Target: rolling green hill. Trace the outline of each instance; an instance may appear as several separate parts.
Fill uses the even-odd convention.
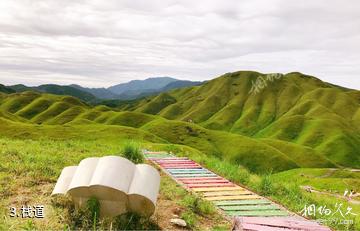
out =
[[[16,91],[12,89],[5,86],[1,84],[0,85],[0,92],[5,93],[13,93]]]
[[[35,91],[37,92],[53,94],[60,95],[67,95],[79,98],[80,99],[87,102],[94,102],[98,100],[93,94],[87,92],[72,86],[65,86],[53,84],[46,84],[34,87],[30,87],[20,84],[15,85],[6,87],[10,89],[14,90],[10,93],[15,92]]]
[[[246,71],[226,74],[200,86],[178,89],[128,104],[122,104],[117,110],[103,105],[90,106],[73,97],[27,92],[0,95],[0,116],[10,122],[33,124],[46,127],[55,125],[80,126],[92,126],[96,125],[130,127],[141,132],[147,132],[168,143],[187,145],[210,155],[214,155],[226,160],[243,165],[256,172],[264,172],[271,169],[276,172],[299,167],[331,167],[342,166],[360,168],[359,148],[360,144],[360,131],[359,92],[325,83],[313,77],[295,73],[288,74],[279,79],[271,81],[257,94],[249,93],[253,82],[260,76],[267,78],[263,74]]]
[[[152,97],[127,106],[122,105],[121,109],[160,115],[165,118],[186,121],[192,121],[208,129],[225,131],[256,138],[268,138],[285,141],[301,145],[315,150],[336,163],[342,165],[360,167],[359,151],[360,143],[360,92],[355,90],[347,89],[323,82],[315,77],[305,75],[296,72],[287,74],[280,78],[270,81],[266,81],[267,76],[261,73],[245,71],[226,74],[200,86],[175,90]],[[266,85],[256,94],[250,92],[254,82],[260,77],[265,79]]]

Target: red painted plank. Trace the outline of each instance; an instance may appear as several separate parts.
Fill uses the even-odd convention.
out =
[[[170,165],[164,165],[160,164],[160,166],[167,168],[176,167],[185,167],[183,168],[188,167],[200,167],[202,166],[194,164],[188,165],[172,165],[174,164]]]

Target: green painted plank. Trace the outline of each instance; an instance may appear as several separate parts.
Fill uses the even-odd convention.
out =
[[[261,211],[226,211],[226,214],[233,216],[286,216],[290,215],[285,211],[281,210],[265,210]]]
[[[214,201],[215,205],[220,206],[227,206],[244,205],[249,205],[266,204],[271,204],[271,201],[262,199],[256,199],[254,200],[241,200],[223,201]]]
[[[159,157],[163,156],[164,157],[173,157],[171,155],[165,154],[147,154],[144,156],[149,157]]]
[[[248,205],[226,206],[218,206],[222,209],[226,211],[250,211],[267,210],[277,210],[281,209],[277,206],[275,205],[268,205],[264,204],[266,205]]]

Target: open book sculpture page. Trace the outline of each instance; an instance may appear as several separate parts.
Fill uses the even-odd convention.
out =
[[[64,195],[68,193],[74,202],[76,206],[80,207],[92,196],[96,197],[100,203],[100,216],[116,216],[128,212],[135,212],[147,216],[151,216],[154,212],[160,184],[160,176],[157,170],[152,166],[145,164],[138,164],[136,165],[127,159],[117,156],[104,156],[106,157],[87,158],[82,160],[78,166],[70,166],[63,169],[52,193],[52,195],[60,194]]]

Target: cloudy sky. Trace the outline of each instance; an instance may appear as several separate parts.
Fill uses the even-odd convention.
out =
[[[181,79],[203,80],[210,79],[227,72],[242,70],[254,70],[262,72],[285,72],[298,71],[316,76],[326,81],[345,86],[360,89],[360,0],[318,0],[306,1],[284,0],[145,0],[105,0],[0,0],[0,83],[7,84],[23,83],[29,85],[37,85],[45,83],[70,84],[75,83],[90,87],[105,87],[134,79],[143,79],[153,76],[171,76]]]

